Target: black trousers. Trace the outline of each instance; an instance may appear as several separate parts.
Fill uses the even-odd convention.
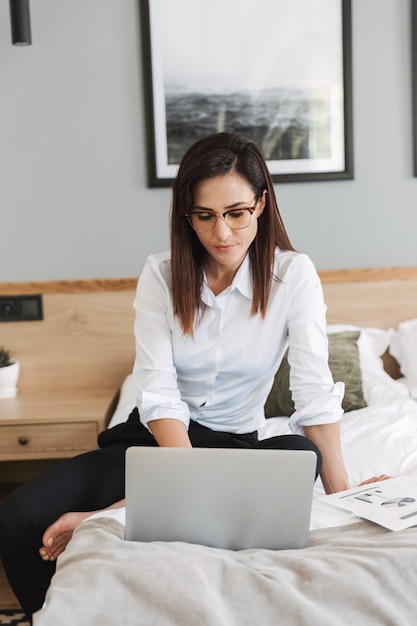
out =
[[[29,482],[19,487],[6,498],[0,507],[0,552],[6,574],[14,592],[28,618],[41,607],[56,566],[55,562],[44,562],[38,553],[44,531],[63,514],[70,511],[92,511],[104,508],[124,498],[125,482],[125,450],[131,446],[157,446],[155,439],[140,422],[136,408],[126,422],[100,433],[98,440],[99,449],[63,461]],[[316,446],[305,437],[297,435],[285,435],[259,441],[256,432],[240,435],[213,431],[192,421],[188,431],[193,447],[237,448],[247,447],[285,449],[306,449],[315,451],[317,455],[317,475],[321,468],[321,456]]]

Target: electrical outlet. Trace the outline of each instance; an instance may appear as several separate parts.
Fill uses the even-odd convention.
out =
[[[21,321],[26,321],[43,320],[42,295],[29,295],[27,296],[0,296],[0,322]]]

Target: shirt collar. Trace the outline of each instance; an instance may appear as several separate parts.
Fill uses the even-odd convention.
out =
[[[249,254],[247,254],[244,260],[236,273],[230,286],[227,292],[231,293],[236,289],[240,291],[244,296],[251,300],[253,297],[253,291],[252,278],[250,268],[250,263]],[[208,286],[205,271],[204,273],[204,280],[202,294],[202,298],[205,304],[212,305],[212,293]]]

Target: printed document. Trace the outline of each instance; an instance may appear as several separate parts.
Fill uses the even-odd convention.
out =
[[[409,477],[399,477],[368,484],[333,494],[324,496],[320,498],[328,503],[348,510],[363,518],[367,519],[394,531],[417,525],[417,480]]]

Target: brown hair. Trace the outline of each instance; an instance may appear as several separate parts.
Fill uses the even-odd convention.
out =
[[[237,133],[218,133],[199,140],[188,149],[181,162],[177,176],[174,182],[171,212],[171,247],[173,302],[175,314],[178,315],[184,333],[193,336],[193,329],[197,318],[203,311],[203,304],[201,298],[204,264],[207,253],[184,215],[192,210],[194,189],[200,181],[234,172],[246,180],[252,188],[258,200],[266,189],[266,205],[258,223],[258,232],[249,249],[253,287],[252,315],[259,312],[265,317],[273,276],[274,255],[276,247],[285,250],[294,250],[287,234],[278,208],[272,180],[263,155],[256,143]]]

